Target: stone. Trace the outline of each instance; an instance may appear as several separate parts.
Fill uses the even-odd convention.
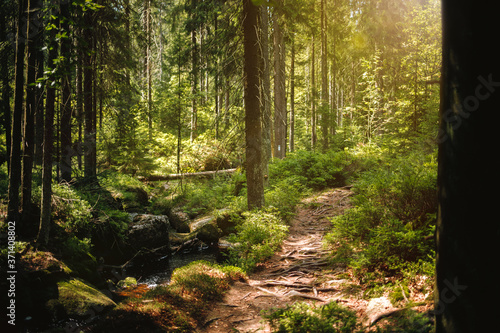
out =
[[[75,278],[70,279],[57,282],[58,290],[58,298],[47,302],[47,307],[54,315],[60,319],[63,319],[60,317],[82,318],[86,318],[99,315],[101,313],[116,306],[116,303],[103,293],[89,283],[81,279]]]
[[[127,277],[123,280],[121,280],[117,283],[117,287],[120,288],[124,289],[126,288],[133,287],[137,286],[137,280],[133,277]]]
[[[168,217],[165,215],[138,214],[134,217],[133,221],[129,224],[129,228],[127,234],[127,243],[135,249],[138,250],[142,248],[152,249],[168,245],[169,243],[169,232],[170,226]]]

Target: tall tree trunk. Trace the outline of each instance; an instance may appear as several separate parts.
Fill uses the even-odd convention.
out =
[[[313,34],[311,45],[311,83],[311,148],[314,149],[316,145],[317,138],[316,129],[316,98],[317,92],[316,94],[315,77],[315,47],[314,36]]]
[[[268,164],[272,156],[272,126],[271,103],[270,92],[271,94],[270,81],[270,72],[269,49],[269,12],[267,6],[263,5],[260,9],[261,11],[261,22],[260,37],[262,53],[262,63],[263,69],[261,73],[261,93],[260,100],[262,104],[262,118],[263,140],[263,162],[265,170],[265,174],[268,175]],[[268,184],[269,178],[267,176],[264,181],[266,187]]]
[[[11,149],[10,158],[9,180],[8,191],[8,202],[7,221],[14,221],[19,222],[19,189],[21,182],[21,142],[22,122],[24,87],[24,64],[26,32],[23,28],[25,22],[27,9],[27,0],[19,0],[16,39],[15,81],[14,100],[14,107],[12,123]]]
[[[29,220],[31,203],[32,185],[32,174],[34,155],[35,133],[34,134],[36,102],[36,89],[35,85],[36,75],[36,51],[40,46],[38,42],[41,38],[38,35],[38,27],[41,17],[40,13],[41,9],[37,5],[35,0],[29,0],[29,5],[26,35],[27,37],[27,44],[26,42],[28,65],[27,72],[26,101],[24,111],[23,146],[22,184],[21,186],[22,192],[22,197],[21,206],[22,210],[21,221],[24,228]]]
[[[152,139],[152,70],[151,47],[151,37],[152,33],[151,14],[151,0],[146,0],[146,54],[146,69],[147,91],[147,106],[148,128],[148,137],[151,142]]]
[[[72,129],[71,124],[72,118],[71,95],[71,69],[70,63],[71,55],[70,22],[70,3],[62,1],[60,6],[61,12],[61,27],[62,31],[67,33],[66,37],[61,39],[61,56],[63,57],[62,68],[63,73],[62,76],[61,107],[61,123],[60,127],[61,143],[61,152],[59,164],[61,169],[61,180],[68,182],[71,180],[72,174],[72,167],[71,160],[73,155],[72,142]]]
[[[327,52],[327,31],[326,26],[327,22],[326,13],[326,0],[321,0],[321,63],[322,79],[321,102],[321,112],[322,141],[322,145],[323,151],[327,150],[329,146],[329,140],[328,136],[329,132],[329,105],[328,82],[328,75]]]
[[[264,172],[262,162],[263,157],[262,146],[261,105],[259,98],[260,89],[259,72],[263,69],[262,61],[262,57],[259,46],[259,7],[253,4],[253,0],[243,0],[243,6],[244,54],[245,92],[244,101],[245,99],[245,121],[246,143],[246,165],[247,187],[247,201],[249,209],[258,208],[264,206]]]
[[[283,1],[278,0],[274,8],[274,15],[273,19],[274,33],[274,93],[275,96],[274,101],[274,138],[275,136],[273,151],[274,149],[274,157],[281,159],[285,157],[286,147],[286,92],[285,69],[285,47],[283,35],[282,11]]]
[[[197,113],[198,90],[199,70],[199,64],[197,34],[197,30],[193,28],[191,32],[192,69],[191,76],[192,74],[191,91],[192,104],[191,117],[191,124],[190,141],[192,142],[196,139],[197,135],[198,114]],[[193,8],[191,9],[196,10],[196,0],[193,0],[192,4]]]
[[[295,149],[295,41],[293,35],[291,41],[291,53],[290,76],[290,104],[289,127],[289,149],[292,153]]]
[[[500,64],[498,60],[497,45],[493,41],[499,33],[497,14],[487,1],[457,0],[443,0],[443,59],[440,113],[441,123],[438,139],[440,143],[439,150],[438,192],[439,198],[438,220],[436,229],[437,245],[435,305],[436,333],[498,332],[498,307],[489,305],[500,297],[500,288],[496,266],[500,253],[499,241],[500,225],[498,218],[498,196],[494,193],[500,186],[499,161],[495,151],[500,144],[498,129],[500,122]]]
[[[87,10],[84,14],[85,27],[84,32],[85,48],[83,51],[83,70],[84,74],[83,89],[84,113],[85,122],[84,131],[84,177],[91,177],[95,175],[95,167],[93,158],[94,154],[95,145],[93,129],[94,127],[93,122],[94,118],[93,101],[93,64],[92,60],[93,40],[92,23],[92,12]]]
[[[56,87],[55,81],[56,81],[55,71],[51,70],[48,75],[47,79],[46,100],[46,109],[44,123],[43,157],[42,178],[41,214],[39,231],[37,238],[37,244],[43,246],[48,244],[51,226],[51,207],[52,185],[52,171],[54,135],[54,119],[55,109]],[[58,52],[56,38],[56,29],[50,30],[49,42],[48,67],[54,69],[56,65],[55,62]],[[56,14],[51,23],[57,26],[59,22],[53,22],[58,19]]]
[[[82,162],[83,133],[84,119],[84,97],[83,93],[84,69],[84,63],[85,59],[82,42],[83,34],[83,28],[78,29],[77,48],[76,52],[77,54],[76,79],[75,85],[76,93],[76,115],[78,127],[78,137],[76,145],[77,158],[78,170],[83,171]]]
[[[43,164],[43,147],[44,125],[44,115],[45,87],[45,83],[39,83],[36,88],[36,99],[35,103],[36,107],[35,112],[35,150],[34,155],[35,163],[40,166]],[[41,18],[38,23],[38,27],[40,35],[36,42],[37,46],[35,52],[36,59],[37,77],[41,79],[44,75],[44,64],[45,56],[41,46],[43,40],[44,30],[43,20]],[[44,4],[44,0],[38,0],[38,8],[43,8]],[[41,10],[39,15],[42,15]]]

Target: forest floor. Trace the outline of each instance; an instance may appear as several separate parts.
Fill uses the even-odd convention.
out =
[[[236,282],[225,295],[223,300],[212,305],[204,323],[197,332],[209,333],[236,332],[271,332],[269,325],[263,320],[262,312],[277,307],[284,307],[297,301],[303,301],[319,305],[334,301],[341,303],[357,313],[358,318],[366,317],[368,301],[359,297],[360,287],[344,264],[333,264],[328,254],[332,252],[325,249],[323,243],[323,237],[331,228],[332,223],[329,218],[342,214],[350,205],[349,197],[353,194],[348,187],[327,190],[304,199],[290,225],[288,238],[283,242],[282,249],[263,265],[244,282]],[[390,303],[383,306],[384,311],[392,311]]]

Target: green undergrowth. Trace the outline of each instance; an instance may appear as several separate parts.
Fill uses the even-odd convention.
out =
[[[430,333],[434,332],[433,322],[427,314],[422,314],[409,309],[408,310],[400,311],[394,315],[383,319],[371,327],[367,327],[362,324],[355,312],[335,302],[331,302],[321,306],[312,305],[304,302],[299,302],[292,305],[289,305],[284,308],[275,308],[263,313],[264,319],[270,324],[271,332],[276,333],[360,333],[365,332],[388,333],[392,332],[409,333]]]
[[[347,308],[342,306],[335,302],[332,302],[318,307],[301,302],[278,309],[274,308],[263,316],[269,323],[273,332],[278,333],[305,333],[309,332],[320,333],[347,333],[362,332],[355,313]]]
[[[280,247],[287,235],[288,227],[279,217],[275,210],[259,210],[243,213],[243,221],[236,226],[237,233],[228,238],[235,245],[230,248],[228,262],[241,268],[246,271],[252,271],[260,263],[271,257]]]

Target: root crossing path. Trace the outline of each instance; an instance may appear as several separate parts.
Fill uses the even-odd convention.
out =
[[[335,300],[356,309],[364,308],[366,304],[359,304],[362,300],[350,296],[341,286],[345,281],[338,276],[344,273],[344,268],[332,265],[323,246],[323,237],[331,229],[331,222],[328,218],[342,214],[349,205],[349,198],[352,194],[348,187],[342,187],[328,190],[305,199],[299,207],[297,214],[291,223],[288,237],[283,243],[282,249],[263,265],[258,272],[251,274],[246,282],[236,282],[225,295],[223,301],[215,303],[198,332],[210,333],[241,332],[271,332],[261,315],[261,311],[270,309],[274,307],[283,307],[298,301],[314,302],[319,305]]]

